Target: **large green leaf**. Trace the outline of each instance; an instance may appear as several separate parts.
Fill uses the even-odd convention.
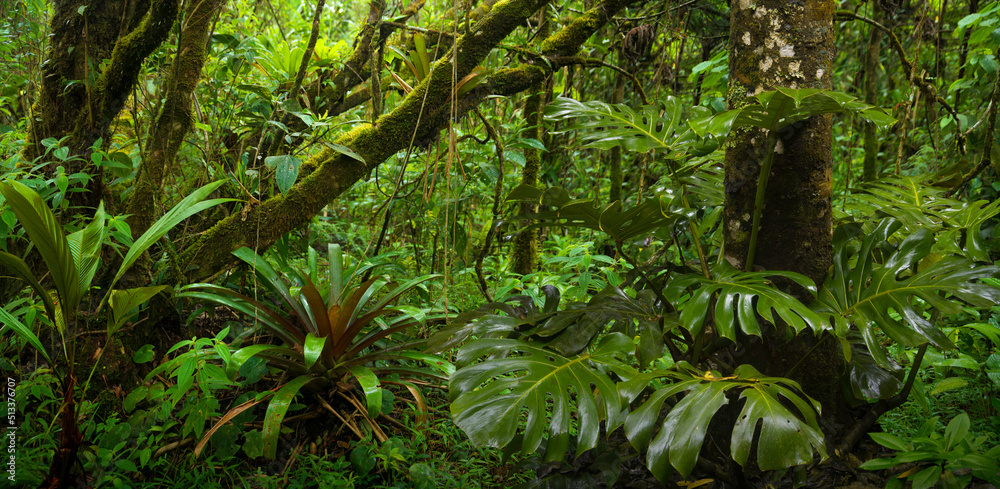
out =
[[[36,277],[30,270],[28,266],[21,258],[6,252],[0,251],[0,264],[7,268],[7,270],[19,278],[26,281],[38,295],[44,306],[46,313],[54,325],[61,326],[61,323],[57,322],[57,316],[55,310],[55,304],[48,292],[41,284]]]
[[[507,202],[527,202],[540,205],[543,211],[521,215],[516,219],[530,219],[540,221],[526,228],[553,226],[566,227],[580,227],[603,232],[617,240],[626,240],[659,228],[675,224],[682,216],[670,210],[674,200],[673,195],[665,194],[645,200],[636,206],[623,210],[620,201],[598,206],[595,199],[571,199],[567,191],[559,187],[550,187],[544,191],[528,185],[520,185],[512,191],[507,198]]]
[[[796,383],[787,379],[766,377],[749,365],[740,365],[735,372],[736,377],[752,381],[741,391],[741,398],[746,401],[734,427],[732,436],[731,451],[734,461],[744,466],[752,449],[755,433],[759,424],[760,434],[757,444],[757,464],[763,470],[775,470],[810,462],[815,452],[826,457],[824,439],[817,423],[816,413],[820,411],[820,405],[803,394]],[[797,415],[788,408],[789,403],[797,409]]]
[[[531,453],[537,449],[546,433],[550,436],[546,459],[561,459],[565,453],[564,439],[570,432],[573,419],[577,422],[578,454],[596,446],[602,420],[611,428],[622,423],[622,405],[615,384],[606,372],[613,371],[626,378],[634,375],[634,370],[618,358],[634,349],[631,340],[623,334],[611,333],[591,352],[567,358],[554,352],[522,341],[510,339],[480,339],[463,346],[458,353],[458,364],[466,364],[451,376],[450,389],[453,400],[451,407],[454,421],[476,444],[497,447],[507,446],[522,427],[522,413],[528,413],[523,425],[522,453]],[[487,356],[492,357],[478,363],[471,363]]]
[[[1000,269],[993,266],[978,266],[963,257],[930,254],[935,235],[923,227],[896,244],[889,239],[902,226],[899,221],[888,217],[862,236],[860,247],[853,253],[852,239],[862,234],[861,229],[853,225],[840,226],[834,234],[834,253],[833,268],[818,296],[814,307],[819,313],[832,315],[838,335],[843,338],[850,325],[857,327],[875,361],[883,368],[892,368],[873,329],[877,327],[893,340],[906,346],[917,346],[928,342],[940,349],[953,348],[952,343],[944,333],[923,316],[925,308],[934,308],[947,315],[961,312],[961,301],[984,307],[1000,302],[1000,289],[981,281],[985,278],[996,276]]]
[[[744,272],[737,270],[724,260],[712,267],[711,278],[693,274],[679,276],[668,283],[665,294],[669,300],[679,303],[681,298],[690,291],[690,298],[684,303],[680,317],[681,324],[693,332],[700,331],[707,317],[714,295],[718,293],[712,317],[720,336],[736,341],[736,325],[745,333],[762,336],[757,315],[774,324],[774,313],[797,332],[807,327],[817,332],[827,328],[826,322],[810,308],[792,296],[777,289],[772,283],[772,279],[778,277],[792,281],[814,294],[816,287],[809,278],[797,273],[784,271]]]
[[[202,186],[176,204],[173,208],[152,224],[148,230],[134,242],[126,254],[120,268],[112,282],[112,287],[146,250],[166,234],[170,230],[185,219],[201,211],[221,203],[234,201],[235,199],[222,198],[203,200],[219,187],[226,183],[225,179]]]
[[[132,316],[131,312],[142,304],[161,292],[171,288],[168,286],[150,286],[121,290],[113,290],[110,295],[109,304],[113,315],[109,317],[108,334],[113,334]]]
[[[862,186],[863,191],[852,194],[849,199],[849,208],[860,215],[887,215],[899,220],[907,234],[922,228],[928,229],[938,234],[933,251],[949,254],[961,254],[974,261],[990,262],[988,250],[982,235],[982,227],[1000,212],[1000,201],[989,202],[984,200],[967,202],[945,197],[945,189],[924,183],[933,176],[892,176]]]
[[[731,129],[748,126],[777,131],[813,116],[832,113],[849,113],[874,123],[881,129],[886,129],[896,121],[882,109],[860,102],[854,97],[845,93],[815,89],[800,89],[778,88],[773,91],[763,92],[755,96],[756,102],[742,108],[726,111],[709,118],[692,121],[691,125],[695,132],[701,135],[713,134],[719,137],[727,135]]]
[[[36,191],[16,181],[0,182],[0,190],[48,267],[50,275],[58,293],[64,321],[68,319],[76,310],[82,297],[76,266],[61,224],[48,206]]]
[[[813,453],[825,454],[823,437],[817,423],[819,404],[803,394],[795,382],[781,378],[764,377],[750,365],[740,365],[732,377],[721,377],[714,372],[699,373],[689,364],[682,362],[673,370],[644,373],[618,385],[625,399],[633,398],[654,379],[670,380],[670,384],[657,390],[647,398],[643,404],[628,415],[625,424],[626,436],[637,450],[646,452],[646,465],[660,481],[669,480],[671,465],[685,478],[693,471],[706,436],[709,423],[721,407],[728,403],[727,391],[738,389],[744,402],[732,433],[731,454],[738,463],[745,465],[758,429],[757,449],[759,466],[766,470],[785,468],[812,460]],[[661,422],[660,414],[665,402],[683,392],[683,398],[672,406]],[[788,408],[793,405],[797,414]]]
[[[277,449],[277,440],[280,433],[281,424],[292,401],[303,386],[318,379],[308,374],[297,377],[278,388],[267,409],[262,430],[262,435],[264,447],[264,456],[270,459],[275,457]]]
[[[669,95],[659,106],[647,105],[635,110],[624,104],[608,104],[600,101],[580,102],[572,98],[558,97],[545,107],[546,117],[555,121],[575,119],[574,123],[563,128],[562,132],[579,131],[586,147],[608,149],[619,146],[629,151],[644,152],[655,149],[667,151],[675,158],[682,156],[697,137],[684,123],[682,101]],[[700,116],[708,115],[708,110],[698,106]]]
[[[348,369],[354,377],[359,383],[365,396],[368,416],[374,418],[381,414],[382,402],[382,392],[378,378],[372,370],[363,366],[352,366]]]
[[[0,306],[0,322],[5,328],[0,328],[0,332],[8,328],[27,342],[33,347],[51,364],[52,362],[46,350],[36,335],[15,317]]]
[[[101,202],[96,211],[93,220],[84,228],[67,236],[68,245],[73,256],[78,276],[79,290],[84,293],[89,290],[100,261],[101,248],[107,235],[108,230],[103,202]]]

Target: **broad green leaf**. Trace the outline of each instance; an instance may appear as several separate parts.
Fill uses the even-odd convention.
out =
[[[710,372],[701,375],[689,365],[681,361],[672,371],[657,371],[641,375],[619,384],[620,391],[627,400],[655,378],[674,381],[650,395],[643,404],[628,415],[625,425],[626,435],[633,446],[640,451],[648,447],[645,464],[659,480],[669,479],[669,466],[673,466],[685,478],[693,471],[702,447],[709,423],[719,409],[728,402],[726,392],[738,388],[745,402],[734,427],[731,444],[731,456],[741,465],[746,463],[759,424],[760,430],[757,442],[758,464],[767,470],[785,468],[812,460],[813,453],[826,454],[822,436],[817,423],[818,403],[802,395],[798,385],[788,379],[765,377],[748,365],[739,365],[733,377],[720,377]],[[659,416],[665,400],[681,392],[687,392],[661,422]],[[653,431],[658,425],[660,429],[653,439]],[[793,413],[788,407],[794,407],[798,414]]]
[[[674,406],[667,415],[658,434],[649,445],[646,455],[647,467],[661,480],[667,480],[665,469],[668,461],[686,479],[695,467],[711,419],[722,406],[728,403],[723,384],[709,382],[695,384],[687,393],[683,399]]]
[[[555,121],[575,119],[574,123],[562,129],[562,132],[579,131],[585,147],[608,149],[619,146],[628,151],[643,152],[655,149],[668,151],[675,158],[683,155],[685,151],[696,139],[695,134],[683,125],[683,102],[669,95],[659,106],[647,105],[635,110],[624,104],[608,104],[600,101],[580,102],[571,98],[559,97],[545,106],[546,117]]]
[[[934,486],[941,480],[942,468],[940,465],[933,465],[908,478],[912,481],[912,489],[929,489]]]
[[[746,402],[734,426],[732,437],[732,457],[739,465],[745,465],[751,450],[756,428],[760,422],[760,436],[757,442],[757,463],[761,470],[776,470],[810,462],[813,458],[813,453],[819,453],[825,457],[824,437],[817,424],[814,411],[819,404],[811,405],[798,394],[776,382],[772,383],[756,382],[743,390],[741,396]],[[759,374],[746,364],[737,369],[738,374],[750,376]],[[795,405],[799,412],[798,416],[786,407],[785,402]],[[745,368],[748,372],[740,373]]]
[[[79,282],[79,291],[84,292],[89,291],[100,261],[101,248],[104,243],[108,230],[103,202],[101,202],[91,223],[84,228],[67,236],[67,241],[74,260]]]
[[[881,129],[887,129],[896,121],[883,110],[864,103],[845,93],[806,88],[802,89],[779,88],[773,91],[767,91],[756,95],[756,102],[741,108],[720,113],[710,119],[698,121],[691,126],[700,135],[713,134],[717,136],[725,136],[734,128],[749,126],[776,131],[816,115],[835,113],[848,113],[872,122]]]
[[[108,334],[112,336],[131,316],[130,312],[159,293],[170,289],[170,286],[150,286],[121,290],[112,290],[110,294],[109,302],[112,312],[113,321],[109,321],[108,328]]]
[[[904,451],[911,450],[907,443],[897,436],[886,433],[869,433],[869,435],[873,441],[894,451]]]
[[[77,270],[60,222],[37,192],[21,183],[14,181],[0,182],[0,190],[49,269],[49,273],[59,295],[63,317],[67,318],[76,311],[82,297]]]
[[[263,437],[263,455],[269,459],[275,459],[277,448],[277,440],[280,433],[281,424],[292,401],[302,387],[317,379],[309,375],[302,375],[284,384],[276,390],[274,397],[270,402],[266,412],[262,431]]]
[[[118,272],[112,281],[111,288],[134,263],[150,246],[161,238],[171,229],[185,219],[203,210],[225,202],[230,202],[236,200],[226,198],[203,200],[218,188],[224,184],[226,180],[220,180],[201,187],[190,194],[154,223],[150,227],[144,234],[137,239],[127,253]]]
[[[941,350],[954,347],[947,336],[922,315],[926,305],[948,315],[961,312],[960,300],[979,306],[987,306],[1000,301],[1000,290],[980,281],[985,278],[995,276],[1000,269],[992,266],[977,266],[963,257],[947,256],[934,260],[927,259],[934,241],[934,235],[925,228],[919,229],[894,246],[889,237],[901,228],[899,221],[888,217],[861,238],[861,247],[853,253],[852,242],[861,229],[843,226],[834,233],[834,252],[833,269],[820,292],[814,307],[817,312],[833,316],[838,334],[844,334],[851,323],[861,332],[872,356],[882,368],[892,368],[872,328],[877,326],[894,341],[912,347],[929,342]]]
[[[382,392],[378,378],[371,369],[363,366],[352,366],[348,369],[359,383],[365,396],[368,410],[368,416],[374,418],[381,414],[382,400]]]
[[[308,333],[304,345],[304,357],[306,369],[311,369],[320,357],[327,341],[329,337],[327,336],[318,337],[312,333]]]
[[[577,453],[596,447],[601,421],[607,420],[609,426],[617,426],[622,407],[615,384],[605,371],[614,371],[627,378],[634,374],[633,370],[617,358],[633,349],[632,341],[623,335],[612,332],[591,352],[567,358],[552,351],[517,340],[507,339],[480,339],[465,345],[458,351],[458,363],[462,366],[451,376],[450,389],[453,400],[451,410],[455,422],[475,444],[482,446],[506,447],[518,431],[523,431],[522,453],[530,453],[537,449],[546,433],[552,438],[569,433],[575,411],[578,437]],[[485,361],[469,364],[485,356],[495,356]],[[527,416],[522,430],[522,414],[526,410]]]
[[[8,269],[7,270],[28,283],[42,301],[47,314],[49,318],[59,329],[60,334],[64,333],[63,327],[64,325],[61,321],[57,321],[57,316],[54,303],[48,291],[43,287],[24,261],[20,258],[7,252],[0,251],[0,264]]]
[[[265,164],[270,168],[275,171],[277,185],[280,192],[285,193],[295,182],[298,176],[301,160],[291,155],[280,155],[278,156],[270,156],[265,159]]]
[[[15,317],[0,306],[0,320],[5,328],[0,328],[0,332],[8,328],[21,338],[29,343],[33,347],[51,364],[51,360],[46,350],[36,335]]]
[[[964,440],[969,433],[970,425],[970,419],[967,413],[962,412],[951,420],[945,430],[944,437],[945,450],[950,451],[956,447],[958,443]]]
[[[775,322],[774,313],[797,332],[807,327],[815,332],[830,329],[821,316],[792,296],[777,289],[771,282],[772,278],[779,277],[793,281],[808,291],[815,293],[816,287],[809,278],[797,273],[784,271],[744,272],[737,270],[726,261],[722,261],[712,267],[710,279],[700,275],[688,274],[669,280],[665,294],[668,299],[677,302],[690,291],[691,297],[683,308],[680,317],[681,324],[690,331],[698,333],[705,322],[712,298],[717,294],[713,315],[714,323],[720,335],[736,342],[737,324],[744,333],[760,336],[761,332],[757,316],[761,317],[770,322]]]
[[[282,351],[287,349],[279,345],[258,344],[244,347],[232,353],[229,360],[226,365],[226,375],[229,380],[234,380],[244,363],[251,358],[268,351]]]
[[[330,142],[323,142],[322,144],[333,151],[344,155],[349,157],[362,163],[366,163],[365,159],[360,155],[346,146]]]

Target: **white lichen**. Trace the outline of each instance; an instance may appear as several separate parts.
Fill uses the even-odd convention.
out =
[[[750,31],[746,31],[743,35],[742,39],[745,45],[751,45],[751,36],[749,32]]]
[[[816,79],[817,81],[821,80],[825,72],[821,67],[821,69],[817,69],[816,74]]]
[[[777,140],[775,144],[774,151],[775,154],[783,154],[784,152],[784,148],[782,140],[778,139]]]
[[[785,44],[780,47],[779,51],[780,57],[794,57],[795,55],[794,47],[790,44]]]
[[[761,71],[765,72],[769,70],[773,63],[773,61],[769,56],[760,61],[760,67]]]

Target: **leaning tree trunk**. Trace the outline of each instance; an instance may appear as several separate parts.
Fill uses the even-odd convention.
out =
[[[831,189],[831,117],[818,115],[780,132],[767,188],[753,269],[798,271],[821,285],[831,264],[832,244]],[[754,94],[777,87],[830,89],[833,54],[833,0],[807,0],[800,2],[786,2],[782,0],[735,0],[731,9],[729,103],[731,108],[741,107]],[[836,341],[822,341],[808,334],[801,334],[788,344],[773,331],[762,343],[755,343],[741,360],[753,364],[765,374],[783,376],[797,365],[790,376],[801,383],[807,393],[822,403],[824,426],[828,436],[837,429],[829,422],[838,419],[845,413],[839,387],[839,376],[842,364]],[[741,130],[733,133],[727,143],[725,159],[725,191],[724,226],[726,259],[745,269],[755,205],[755,197],[764,151],[765,136],[761,130]],[[807,302],[805,290],[788,290]],[[807,362],[799,363],[808,354]]]
[[[162,193],[165,176],[176,172],[175,158],[194,122],[193,105],[194,95],[206,57],[208,43],[213,21],[224,2],[219,0],[188,1],[184,14],[184,21],[178,44],[177,53],[163,86],[163,102],[144,148],[142,165],[138,170],[135,186],[127,202],[126,211],[133,236],[135,240],[144,233],[161,214],[156,201]],[[134,287],[148,284],[151,263],[148,253],[126,275],[122,285]]]

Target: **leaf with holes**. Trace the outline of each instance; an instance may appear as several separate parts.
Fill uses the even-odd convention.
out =
[[[680,319],[682,325],[694,333],[700,330],[710,314],[721,336],[736,341],[736,325],[747,334],[762,336],[757,315],[770,322],[775,322],[775,314],[797,332],[807,328],[817,332],[829,328],[822,317],[794,297],[777,289],[772,283],[772,279],[781,278],[795,283],[812,293],[817,290],[809,278],[797,273],[784,271],[744,272],[737,270],[726,261],[722,261],[711,268],[711,278],[693,274],[682,275],[670,280],[665,291],[666,298],[679,305],[683,297],[690,294],[690,299],[683,303]],[[709,309],[716,294],[714,311],[709,314]]]
[[[458,353],[458,364],[465,364],[451,376],[450,389],[452,398],[451,411],[455,422],[475,444],[482,446],[504,447],[511,443],[517,433],[522,431],[521,453],[531,453],[539,447],[544,436],[548,434],[546,458],[552,460],[562,459],[566,451],[565,440],[571,431],[574,418],[577,425],[577,454],[596,446],[603,420],[610,427],[620,425],[623,407],[614,382],[606,372],[615,372],[624,377],[631,377],[636,372],[618,358],[633,350],[631,339],[613,332],[592,350],[569,358],[538,346],[514,339],[480,339],[463,346]],[[524,411],[528,416],[522,421]]]

